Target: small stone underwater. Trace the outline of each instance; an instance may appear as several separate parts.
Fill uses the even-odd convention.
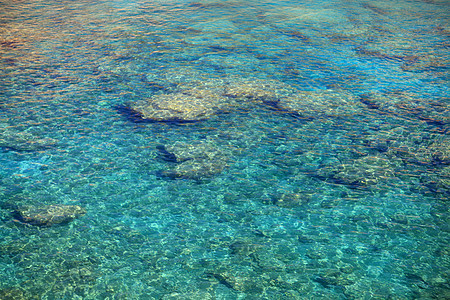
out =
[[[450,172],[448,45],[450,33],[447,0],[320,1],[174,0],[139,1],[4,1],[0,5],[0,280],[0,299],[449,299],[449,216],[448,207]]]

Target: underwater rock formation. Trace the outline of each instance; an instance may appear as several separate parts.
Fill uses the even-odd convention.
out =
[[[436,45],[429,39],[423,38],[427,35],[418,35],[418,32],[413,32],[397,26],[393,24],[389,25],[379,26],[374,26],[372,31],[371,38],[367,40],[355,49],[357,54],[365,56],[370,56],[385,59],[393,60],[400,62],[414,58],[426,56],[433,52],[440,47]]]
[[[421,177],[421,182],[422,182],[429,188],[434,192],[442,194],[450,194],[450,166],[447,166],[443,168],[434,173],[430,174],[423,174]]]
[[[203,300],[211,300],[216,299],[207,291],[193,291],[191,292],[186,292],[182,293],[178,292],[173,292],[169,294],[164,295],[164,297],[160,299],[165,300],[175,300],[182,299]]]
[[[380,59],[396,61],[401,63],[400,67],[404,71],[411,72],[446,71],[448,68],[448,57],[445,43],[441,44],[432,39],[423,38],[430,32],[425,31],[421,32],[419,31],[411,32],[403,28],[399,28],[395,26],[388,26],[379,28],[374,27],[372,31],[378,33],[375,35],[372,34],[372,38],[354,49],[358,55],[375,57]],[[437,26],[437,32],[446,35],[445,28]]]
[[[419,96],[413,93],[400,91],[389,91],[384,93],[369,93],[361,95],[361,102],[371,109],[376,109],[386,113],[388,113],[399,116],[403,118],[416,117],[429,123],[440,125],[448,124],[450,120],[450,114],[449,105],[447,99],[435,100],[427,99]]]
[[[222,272],[211,272],[206,275],[216,280],[220,283],[233,290],[238,291],[250,293],[261,294],[265,285],[263,285],[268,283],[261,280],[254,280],[253,274],[233,274],[233,272],[226,271]]]
[[[10,148],[19,151],[32,151],[44,149],[48,147],[52,146],[56,144],[56,140],[49,138],[40,138],[33,134],[15,129],[9,128],[9,124],[4,123],[0,123],[0,147]]]
[[[299,207],[306,204],[310,202],[312,198],[312,195],[308,193],[304,192],[297,192],[295,193],[292,192],[288,193],[284,193],[277,195],[275,195],[266,200],[262,201],[267,204],[272,204],[280,207],[287,208],[294,208]]]
[[[18,220],[31,225],[42,226],[46,227],[58,224],[62,224],[67,223],[85,214],[86,210],[80,206],[74,205],[47,205],[45,206],[26,206],[18,207],[14,212]]]
[[[199,160],[203,159],[210,160],[222,159],[224,156],[224,152],[219,149],[219,146],[211,142],[199,142],[193,143],[177,142],[172,145],[168,145],[164,146],[165,152],[172,156],[177,162],[183,162],[189,160]]]
[[[346,274],[346,273],[339,270],[326,270],[324,273],[314,279],[314,281],[315,281],[325,287],[334,286],[348,286],[354,284],[354,283],[357,279],[357,277],[353,274]]]
[[[368,156],[356,159],[351,162],[342,164],[335,166],[334,165],[321,168],[318,172],[319,177],[326,178],[330,178],[336,182],[347,185],[351,187],[365,187],[378,184],[381,181],[395,178],[395,172],[393,168],[393,162],[392,162],[385,158],[377,156]]]
[[[243,106],[248,103],[257,103],[273,104],[283,97],[291,95],[295,92],[295,89],[283,83],[274,80],[244,79],[246,80],[230,78],[226,84],[224,81],[215,79],[207,80],[191,80],[182,84],[177,82],[179,86],[175,92],[155,95],[145,100],[133,103],[130,108],[140,116],[143,120],[164,121],[184,121],[184,122],[205,120],[216,114],[223,112],[228,112]]]
[[[223,171],[226,166],[229,159],[229,153],[219,148],[219,146],[209,142],[195,143],[190,144],[181,142],[174,143],[176,144],[165,146],[160,148],[165,160],[178,162],[175,167],[165,171],[163,171],[163,174],[171,178],[181,178],[200,179],[206,177],[210,177]]]
[[[434,141],[428,148],[432,154],[433,160],[436,163],[448,165],[446,164],[450,164],[450,140],[447,135],[444,139]]]
[[[436,135],[431,135],[427,132],[413,131],[407,128],[399,126],[385,130],[381,130],[374,134],[367,136],[365,140],[366,145],[373,149],[384,153],[389,157],[394,157],[399,158],[406,162],[423,165],[425,164],[442,165],[446,165],[450,163],[450,141],[446,136]]]
[[[197,160],[191,160],[184,162],[169,170],[163,172],[164,175],[171,178],[201,179],[206,177],[210,177],[219,173],[223,171],[226,166],[225,162],[221,161],[214,161],[203,159],[199,159]]]
[[[398,157],[408,162],[419,164],[442,165],[446,165],[450,163],[450,141],[443,139],[441,140],[437,140],[431,143],[424,143],[421,145],[417,145],[401,143],[401,147],[390,147],[387,153],[389,155]]]
[[[278,103],[278,107],[284,110],[298,114],[302,117],[307,118],[311,118],[329,116],[344,116],[356,114],[364,108],[358,100],[356,96],[348,92],[340,90],[324,90],[322,91],[306,91],[297,93],[291,97],[282,98]]]
[[[233,81],[226,85],[224,95],[241,100],[257,102],[261,102],[270,104],[278,102],[280,98],[292,95],[295,91],[293,88],[286,84],[273,80],[264,80],[254,79],[252,80],[241,80]]]
[[[416,56],[410,57],[405,60],[401,67],[404,71],[414,72],[435,71],[441,70],[444,71],[448,70],[449,63],[448,59],[445,59],[445,55],[435,56],[437,55],[431,55]]]
[[[22,289],[12,287],[10,288],[4,288],[0,290],[0,299],[7,300],[23,300],[34,299],[30,297],[32,296],[26,294]]]
[[[155,95],[148,100],[136,103],[131,106],[131,109],[137,112],[143,120],[144,119],[158,121],[194,121],[205,120],[225,109],[229,106],[229,102],[227,98],[207,89],[192,88],[169,94],[163,94]]]

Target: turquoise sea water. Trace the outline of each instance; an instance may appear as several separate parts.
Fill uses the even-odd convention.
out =
[[[449,227],[448,202],[450,175],[448,62],[450,28],[449,19],[450,4],[447,0],[223,1],[158,0],[152,1],[24,1],[0,0],[0,241],[0,299],[449,299]],[[150,120],[134,110],[135,105],[165,95],[182,95],[183,102],[192,100],[192,88],[227,102],[226,109],[215,110],[200,120]],[[13,210],[25,205],[77,205],[86,209],[86,214],[64,225],[36,226],[19,221]]]

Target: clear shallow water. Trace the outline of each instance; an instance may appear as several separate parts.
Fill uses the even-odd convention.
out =
[[[448,214],[448,67],[449,9],[447,1],[257,1],[76,1],[1,1],[0,6],[0,121],[1,137],[0,201],[7,204],[0,212],[0,297],[11,299],[449,299]],[[161,94],[172,94],[186,86],[215,90],[248,83],[269,92],[281,85],[290,89],[271,103],[253,99],[198,122],[144,122],[129,112],[131,104]],[[181,164],[167,159],[160,149],[177,143],[210,145],[209,153],[226,153],[226,159],[213,159],[221,172],[189,179],[166,176]],[[87,214],[65,225],[49,227],[26,226],[13,218],[10,206],[55,204],[78,205],[86,208]],[[353,94],[350,102],[307,102],[301,93],[332,90]]]

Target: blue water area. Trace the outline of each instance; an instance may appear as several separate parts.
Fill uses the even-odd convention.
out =
[[[449,132],[449,68],[450,6],[448,0],[275,0],[120,0],[60,1],[0,0],[0,299],[450,299],[449,224],[450,143]]]

